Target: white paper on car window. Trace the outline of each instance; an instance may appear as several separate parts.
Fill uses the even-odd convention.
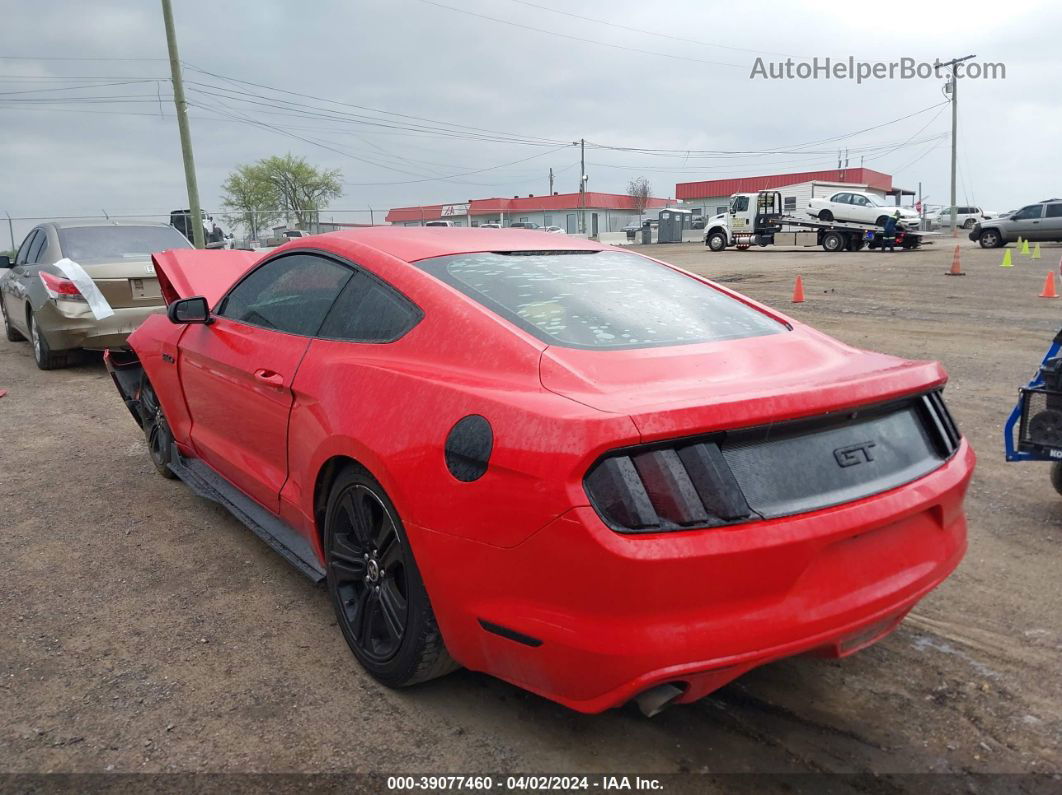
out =
[[[64,258],[54,263],[55,267],[63,273],[78,289],[85,298],[96,320],[102,320],[115,314],[106,299],[82,266],[68,258]]]

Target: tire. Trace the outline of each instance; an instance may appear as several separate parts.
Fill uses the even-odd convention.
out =
[[[818,217],[819,220],[826,223],[832,222],[834,220],[834,216],[830,210],[824,209],[819,212]]]
[[[723,251],[727,246],[727,239],[725,234],[721,232],[714,232],[706,239],[706,245],[711,251],[716,252]]]
[[[174,440],[163,411],[152,386],[145,377],[141,386],[140,401],[143,428],[148,446],[149,456],[158,474],[167,479],[176,479],[177,475],[169,468]]]
[[[878,217],[875,221],[875,225],[882,227],[884,227],[888,219],[889,216],[883,215]]]
[[[34,360],[40,370],[49,370],[63,368],[75,361],[78,355],[78,351],[71,351],[53,352],[48,345],[46,338],[40,331],[35,314],[31,311],[29,315],[30,339],[33,346]]]
[[[1059,494],[1062,495],[1062,461],[1056,461],[1052,463],[1050,474],[1050,477],[1052,485]]]
[[[847,243],[844,235],[838,232],[828,232],[823,236],[822,243],[823,249],[828,252],[836,252],[845,250]]]
[[[1001,247],[1004,243],[1001,235],[998,230],[991,228],[982,230],[981,234],[978,240],[980,246],[986,249]]]
[[[24,341],[25,337],[21,333],[14,329],[10,323],[2,295],[0,295],[0,315],[2,315],[6,339],[12,342]]]
[[[968,218],[963,224],[963,228],[968,230],[973,228],[975,224],[975,220],[972,218]]]
[[[330,491],[325,515],[324,538],[328,588],[343,636],[358,662],[375,679],[388,687],[401,688],[444,675],[459,667],[448,654],[400,518],[394,506],[378,482],[366,470],[353,465],[339,472]]]

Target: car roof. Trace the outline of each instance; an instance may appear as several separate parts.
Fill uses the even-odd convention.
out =
[[[51,226],[57,229],[110,226],[166,227],[171,226],[167,223],[155,221],[144,221],[106,220],[102,219],[98,220],[89,220],[51,221],[40,226]]]
[[[321,236],[335,241],[343,240],[362,245],[408,262],[447,255],[493,251],[605,250],[613,247],[576,236],[565,237],[560,245],[556,236],[542,231],[516,228],[483,230],[464,227],[369,227],[332,232]]]

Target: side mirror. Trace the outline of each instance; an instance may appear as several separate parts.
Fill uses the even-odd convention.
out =
[[[210,324],[213,320],[210,315],[209,307],[206,299],[200,296],[180,299],[171,303],[167,306],[167,316],[172,323],[179,324]]]
[[[7,255],[0,255],[0,269],[5,269],[13,267],[12,265],[11,258]]]

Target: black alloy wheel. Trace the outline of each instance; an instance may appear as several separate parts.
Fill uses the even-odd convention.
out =
[[[140,405],[143,428],[148,444],[150,458],[158,473],[168,479],[176,479],[176,475],[169,467],[174,442],[172,434],[153,387],[145,378],[141,388]]]
[[[360,653],[373,662],[384,663],[394,657],[404,639],[409,616],[408,585],[401,542],[393,519],[377,495],[364,485],[355,485],[342,494],[331,535],[329,550],[330,567],[335,577],[337,594],[341,601],[343,616]]]
[[[325,519],[325,545],[328,585],[341,630],[353,653],[370,674],[389,687],[400,687],[443,675],[457,667],[448,655],[400,520],[381,486],[365,471],[352,467],[339,474],[332,488]]]

